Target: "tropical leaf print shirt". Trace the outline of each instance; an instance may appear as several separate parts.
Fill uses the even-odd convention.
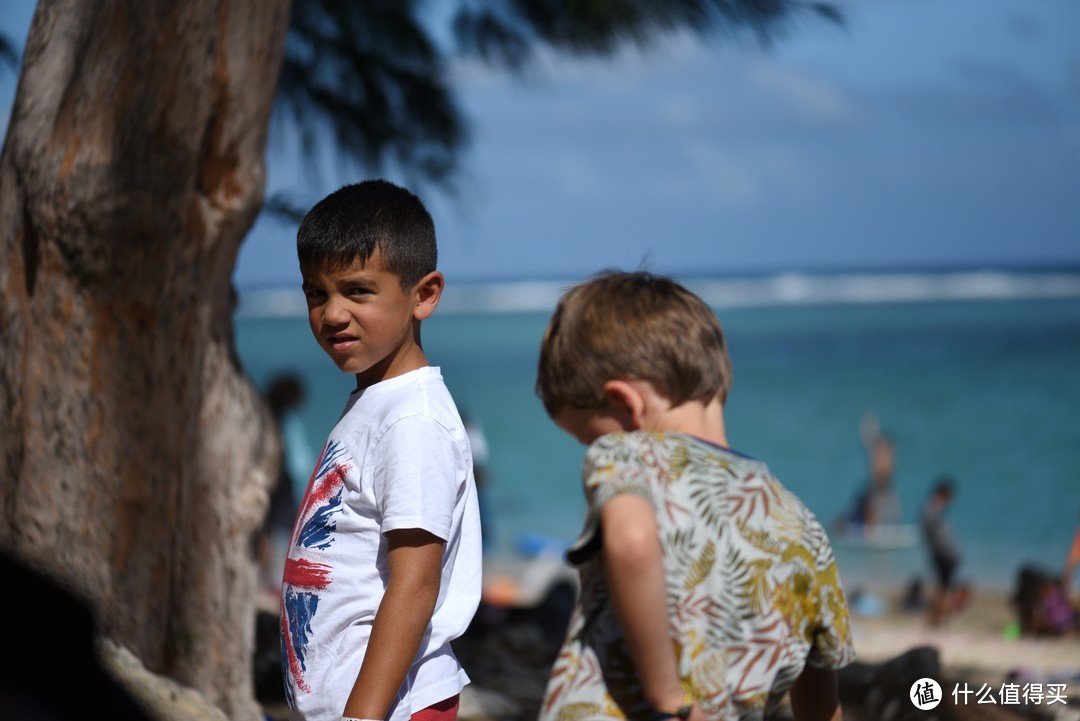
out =
[[[847,608],[833,554],[825,530],[805,505],[774,478],[764,463],[684,434],[635,432],[607,434],[590,445],[582,469],[589,509],[582,535],[567,554],[570,561],[579,566],[581,589],[566,639],[551,673],[541,713],[541,721],[574,721],[647,717],[647,707],[610,598],[599,526],[600,509],[618,493],[632,493],[648,499],[655,511],[664,558],[669,614],[668,622],[684,687],[712,718],[744,721],[765,718],[779,703],[807,663],[820,668],[842,668],[854,659]]]

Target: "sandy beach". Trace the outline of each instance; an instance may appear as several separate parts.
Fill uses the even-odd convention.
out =
[[[874,592],[885,601],[885,612],[880,615],[861,615],[853,613],[853,631],[859,660],[870,663],[882,662],[918,646],[930,645],[938,648],[943,667],[959,675],[997,679],[1009,673],[1071,679],[1077,692],[1077,707],[1080,708],[1080,686],[1076,683],[1080,674],[1080,635],[1054,638],[1023,636],[1007,639],[1006,628],[1017,617],[1008,593],[1003,591],[975,589],[967,606],[940,627],[929,627],[922,612],[900,610],[900,590]]]
[[[1019,636],[1008,628],[1017,619],[1010,593],[998,590],[974,590],[966,607],[941,626],[929,627],[924,611],[904,611],[901,602],[902,591],[879,590],[873,591],[881,613],[852,615],[852,625],[858,661],[869,664],[885,663],[913,649],[930,646],[936,649],[941,667],[941,685],[946,695],[952,694],[958,683],[965,684],[974,693],[959,703],[973,719],[1006,718],[1000,714],[1007,711],[1020,712],[1020,704],[978,705],[977,693],[985,684],[1000,701],[1004,685],[1012,685],[1018,693],[1042,694],[1043,698],[1024,707],[1027,717],[1071,721],[1080,720],[1080,634],[1059,637]]]

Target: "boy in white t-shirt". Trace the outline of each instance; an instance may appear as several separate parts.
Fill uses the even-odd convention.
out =
[[[316,465],[295,523],[282,585],[282,654],[291,720],[376,719],[454,721],[458,695],[468,680],[449,644],[467,629],[481,594],[481,533],[470,447],[461,419],[437,367],[431,366],[421,346],[420,325],[436,309],[445,281],[438,270],[433,220],[415,194],[388,182],[377,180],[342,187],[319,202],[306,216],[298,231],[297,247],[312,332],[320,346],[342,371],[356,375],[357,384]]]

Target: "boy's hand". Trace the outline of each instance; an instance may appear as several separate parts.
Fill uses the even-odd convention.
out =
[[[387,532],[389,581],[375,618],[365,657],[343,712],[343,716],[364,719],[384,719],[414,660],[424,634],[430,622],[439,593],[444,541],[423,529],[401,529]]]

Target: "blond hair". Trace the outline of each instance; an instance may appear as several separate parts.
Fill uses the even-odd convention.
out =
[[[700,298],[672,279],[646,272],[626,272],[607,270],[570,289],[562,296],[546,329],[541,344],[536,391],[552,418],[567,406],[575,408],[597,408],[605,406],[604,384],[611,379],[646,380],[675,406],[694,399],[707,404],[717,397],[725,402],[733,373],[720,322],[709,307]]]

